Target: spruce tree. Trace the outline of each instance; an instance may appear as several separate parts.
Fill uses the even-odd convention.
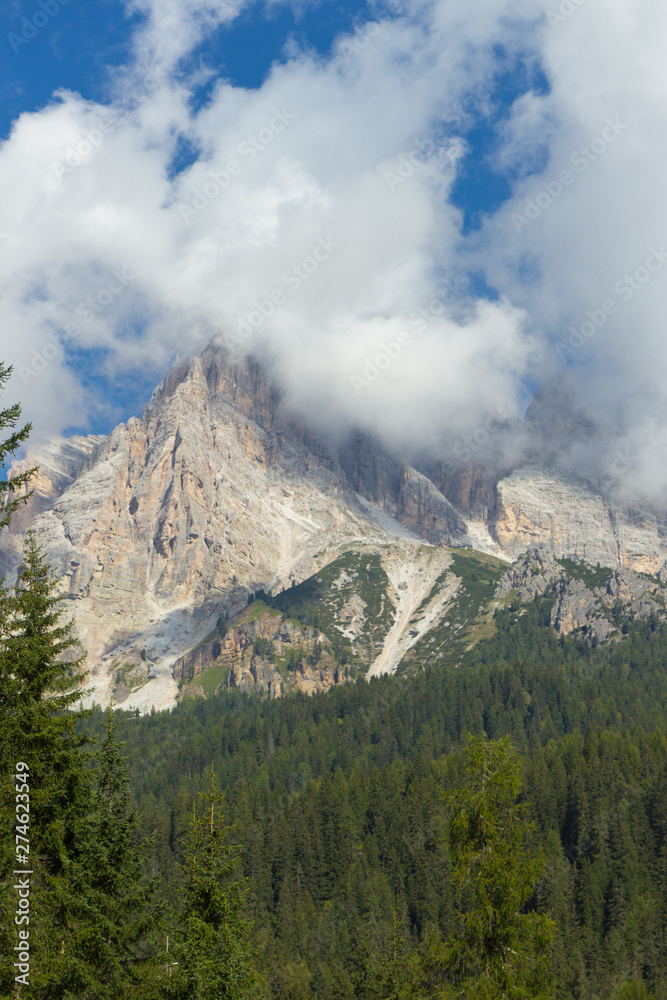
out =
[[[250,925],[241,913],[248,893],[243,879],[236,875],[240,864],[240,847],[228,842],[230,828],[224,825],[222,810],[223,796],[216,793],[215,776],[212,769],[210,791],[201,795],[202,811],[198,816],[195,805],[189,835],[184,845],[184,871],[186,882],[180,918],[181,928],[171,964],[164,994],[172,1000],[249,1000],[258,996],[258,982],[247,941]]]
[[[9,526],[12,517],[21,504],[26,504],[32,494],[27,488],[37,469],[33,467],[11,478],[0,477],[0,530]],[[17,451],[26,441],[31,430],[30,423],[16,431],[21,412],[20,404],[15,404],[0,411],[0,432],[10,428],[11,434],[0,443],[0,472],[5,472],[8,457],[15,455]],[[0,641],[8,634],[12,612],[12,598],[8,591],[3,577],[0,581]],[[16,762],[12,757],[12,751],[7,727],[0,724],[0,762],[3,782]],[[13,689],[10,683],[11,678],[4,670],[0,670],[0,723],[3,718],[2,714],[11,703]],[[0,392],[4,390],[6,384],[12,373],[12,368],[0,363]],[[7,843],[6,837],[2,842]]]
[[[467,783],[448,797],[452,812],[449,834],[452,879],[461,903],[459,932],[449,946],[446,963],[450,977],[456,985],[444,997],[454,996],[480,1000],[543,1000],[554,995],[550,966],[551,942],[556,925],[549,918],[535,912],[525,912],[543,870],[543,859],[531,852],[529,842],[532,829],[524,805],[517,801],[522,785],[520,759],[509,738],[493,741],[468,735],[466,739]]]
[[[12,517],[20,505],[26,503],[33,493],[25,490],[36,472],[37,468],[31,468],[9,479],[0,480],[0,529],[9,525]],[[31,423],[18,430],[15,429],[21,415],[21,406],[17,403],[0,411],[0,432],[8,428],[13,432],[4,441],[0,442],[0,470],[5,470],[7,457],[15,455],[27,439],[32,428]],[[0,392],[3,391],[12,374],[13,368],[0,363]]]
[[[375,978],[373,996],[379,1000],[423,1000],[424,994],[421,988],[421,972],[418,955],[414,953],[410,955],[397,918],[396,903],[394,898],[391,940],[389,944],[389,953],[381,963],[374,976],[372,971],[365,985],[367,989]]]
[[[140,996],[155,977],[156,971],[151,959],[151,936],[159,923],[163,908],[153,900],[159,883],[157,877],[148,878],[147,842],[137,843],[138,818],[130,809],[130,796],[127,770],[116,735],[116,726],[111,706],[108,713],[105,737],[96,754],[95,789],[77,857],[71,864],[69,874],[77,903],[73,911],[72,952],[85,971],[88,986],[79,996],[96,1000],[109,1000],[128,995]]]
[[[13,597],[6,598],[0,649],[0,673],[3,698],[0,708],[0,721],[10,759],[27,763],[30,789],[30,861],[33,872],[31,879],[31,987],[34,997],[63,997],[80,992],[86,979],[71,949],[72,916],[77,904],[70,871],[80,851],[81,837],[90,804],[89,752],[86,738],[77,731],[77,724],[83,713],[71,710],[80,696],[76,690],[80,677],[81,659],[75,658],[76,642],[71,633],[71,624],[64,620],[55,582],[34,537],[29,533]]]
[[[7,711],[12,702],[13,690],[10,676],[0,665],[0,925],[0,954],[11,955],[16,942],[16,930],[13,909],[15,905],[14,878],[9,875],[15,867],[15,797],[24,786],[24,782],[15,783],[14,772],[17,761],[7,720]],[[13,515],[21,504],[25,504],[32,494],[27,489],[36,471],[33,467],[11,478],[0,477],[0,529],[7,528]],[[0,471],[5,471],[9,457],[14,455],[26,441],[31,429],[30,423],[17,430],[22,408],[18,403],[0,410],[0,433],[9,429],[10,435],[0,442]],[[0,583],[0,648],[12,617],[12,597],[1,578]],[[11,963],[3,962],[0,974],[0,991],[8,994],[13,987],[13,969]],[[12,368],[0,363],[0,393],[4,390],[12,374]]]

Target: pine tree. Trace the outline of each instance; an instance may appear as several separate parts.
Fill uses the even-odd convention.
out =
[[[530,900],[543,870],[543,861],[529,850],[530,823],[524,806],[516,801],[522,786],[519,757],[509,738],[493,742],[479,737],[466,736],[467,784],[448,797],[452,812],[449,837],[453,881],[462,904],[460,933],[448,949],[447,964],[456,984],[449,995],[484,1000],[540,1000],[554,995],[549,965],[551,940],[556,926],[544,915],[523,912]]]
[[[173,952],[177,964],[170,966],[165,995],[174,1000],[248,1000],[258,996],[258,981],[253,966],[247,940],[250,924],[241,914],[247,894],[244,879],[239,879],[236,873],[240,863],[240,847],[228,843],[230,828],[224,825],[221,812],[223,796],[216,793],[215,776],[212,769],[210,791],[201,795],[204,813],[198,817],[195,806],[189,835],[184,845],[185,853],[184,871],[186,878],[179,939]]]
[[[15,752],[27,757],[40,810],[41,828],[57,823],[63,807],[77,800],[76,788],[81,782],[80,767],[81,753],[87,738],[75,733],[76,724],[84,713],[71,710],[80,697],[77,688],[82,677],[80,668],[83,660],[72,655],[78,644],[73,636],[71,623],[64,620],[55,581],[33,535],[29,531],[13,597],[6,600],[0,651],[0,673],[4,698],[0,706],[3,728]]]
[[[18,788],[23,788],[23,782],[16,784],[13,775],[17,760],[14,751],[9,728],[6,724],[6,715],[13,693],[10,676],[0,667],[0,924],[0,954],[10,955],[16,942],[12,907],[15,903],[13,885],[14,879],[7,874],[13,870],[14,847],[15,799]],[[6,528],[20,505],[26,503],[31,495],[27,487],[37,469],[29,469],[10,479],[0,478],[0,529]],[[29,424],[16,431],[21,414],[20,404],[0,410],[0,432],[10,428],[11,434],[0,442],[0,472],[5,470],[9,456],[13,456],[28,438],[31,428]],[[7,633],[12,613],[12,596],[8,593],[3,577],[0,581],[0,644]],[[11,988],[13,973],[9,963],[2,963],[0,974],[0,989],[5,993]],[[0,393],[12,375],[12,368],[0,363]]]
[[[26,504],[33,492],[26,492],[26,488],[36,472],[38,468],[31,468],[7,480],[0,480],[0,508],[3,512],[0,522],[0,529],[9,525],[13,515],[21,504]],[[27,424],[19,430],[15,430],[21,415],[21,407],[18,403],[0,411],[0,431],[9,428],[13,431],[9,437],[0,443],[0,469],[5,470],[7,456],[13,456],[27,439],[32,428],[32,424]],[[3,390],[13,371],[12,367],[0,363],[0,392]]]
[[[393,909],[392,929],[389,954],[377,970],[374,996],[379,1000],[422,1000],[424,994],[420,989],[420,972],[417,954],[410,955],[400,928],[396,910],[396,902],[394,898]]]
[[[154,965],[151,959],[151,936],[160,921],[162,907],[153,901],[159,880],[146,878],[148,843],[136,844],[137,815],[129,811],[130,799],[127,770],[116,735],[113,709],[109,708],[105,738],[96,756],[96,785],[91,809],[82,832],[82,845],[68,872],[77,902],[73,912],[72,952],[86,971],[87,990],[79,996],[96,1000],[114,1000],[156,978]]]
[[[34,974],[29,981],[34,997],[60,997],[79,990],[83,984],[77,962],[68,945],[71,938],[71,918],[76,902],[70,877],[70,867],[79,853],[82,827],[90,805],[89,753],[86,738],[76,730],[82,713],[70,710],[79,697],[75,687],[79,680],[81,659],[71,659],[76,645],[69,622],[63,621],[55,584],[33,536],[29,534],[13,597],[4,597],[0,645],[0,727],[5,737],[5,749],[10,761],[21,761],[28,765],[30,793],[30,860],[32,868],[30,940]]]

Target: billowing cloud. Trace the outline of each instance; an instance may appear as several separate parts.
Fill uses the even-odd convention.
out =
[[[403,449],[443,450],[491,416],[516,417],[529,387],[567,367],[605,440],[594,452],[602,474],[619,447],[632,453],[630,473],[644,490],[660,491],[663,479],[650,466],[666,440],[663,383],[667,352],[662,331],[667,270],[663,260],[666,200],[662,175],[665,103],[664,20],[658,3],[644,3],[640,20],[631,0],[553,5],[537,0],[507,0],[397,4],[339,41],[329,59],[293,50],[256,91],[218,80],[203,108],[192,104],[194,81],[176,68],[205,35],[235,18],[241,3],[136,0],[144,18],[136,32],[133,63],[117,78],[118,99],[104,108],[63,92],[43,111],[20,117],[0,152],[3,355],[16,366],[14,385],[42,433],[80,422],[96,403],[90,390],[76,390],[85,356],[110,378],[134,368],[159,373],[177,351],[196,351],[213,335],[262,358],[284,385],[288,402],[325,427],[363,426]],[[503,99],[498,80],[516,65],[544,71],[549,89],[524,89],[497,129],[495,144],[483,154],[512,183],[512,198],[467,236],[452,194],[471,153],[469,126],[495,113]],[[480,297],[480,273],[498,297]]]
[[[583,410],[599,430],[590,447],[578,449],[577,461],[583,468],[636,487],[656,499],[664,498],[667,476],[665,444],[667,367],[667,342],[664,335],[667,298],[667,193],[662,179],[667,130],[667,69],[661,56],[667,41],[667,25],[657,3],[637,5],[620,0],[604,6],[590,0],[584,3],[555,5],[539,39],[542,63],[550,83],[550,94],[517,104],[504,135],[503,156],[519,158],[541,145],[548,153],[538,171],[517,181],[513,198],[486,223],[475,250],[491,282],[528,313],[533,327],[542,331],[550,345],[552,373],[569,370]]]

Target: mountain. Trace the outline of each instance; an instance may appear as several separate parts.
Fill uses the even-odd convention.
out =
[[[620,571],[659,574],[665,565],[664,521],[647,509],[628,511],[614,506],[599,487],[558,466],[550,453],[548,466],[531,459],[516,469],[497,472],[481,466],[406,465],[362,432],[353,434],[342,446],[313,433],[289,413],[255,359],[235,359],[213,342],[199,357],[177,363],[154,393],[142,416],[128,420],[109,435],[56,439],[30,451],[9,473],[40,464],[34,496],[3,539],[1,556],[6,573],[17,562],[21,533],[31,524],[68,598],[90,672],[85,698],[103,703],[112,698],[142,710],[172,706],[183,686],[207,692],[199,678],[216,661],[220,682],[275,695],[291,687],[314,691],[363,675],[418,667],[442,650],[457,648],[468,628],[489,629],[495,592],[508,562],[540,544],[551,557],[581,559]],[[266,612],[246,611],[248,600],[262,591]]]

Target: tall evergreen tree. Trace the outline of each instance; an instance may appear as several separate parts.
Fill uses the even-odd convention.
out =
[[[9,525],[13,515],[21,504],[25,504],[32,494],[26,489],[37,470],[33,467],[9,479],[0,481],[0,529]],[[0,432],[10,428],[12,432],[5,440],[0,442],[0,469],[5,470],[7,457],[15,454],[28,438],[33,425],[27,424],[19,430],[15,429],[21,415],[21,406],[17,403],[0,411]],[[13,368],[0,363],[0,392],[3,391],[12,374]]]
[[[37,469],[31,468],[11,478],[0,478],[0,529],[7,527],[20,505],[26,503],[32,494],[27,488]],[[10,436],[0,442],[0,472],[6,469],[8,457],[15,455],[16,451],[25,443],[31,430],[30,423],[16,431],[21,412],[20,404],[15,404],[0,411],[0,433],[8,429],[11,430]],[[0,639],[8,634],[12,605],[11,596],[6,589],[4,578],[0,582]],[[15,762],[11,757],[8,729],[4,726],[0,726],[0,762],[4,778]],[[10,678],[4,671],[0,671],[0,714],[11,703],[12,691],[8,683]],[[0,363],[0,392],[4,390],[6,384],[12,373],[12,368]]]
[[[17,762],[6,717],[13,693],[10,675],[0,667],[0,926],[0,954],[11,954],[15,943],[15,932],[12,909],[14,902],[13,878],[7,875],[14,869],[14,848],[15,796],[24,783],[17,786],[14,779],[14,769]],[[31,468],[11,478],[0,478],[0,529],[6,528],[20,505],[26,503],[31,495],[28,486],[37,469]],[[18,403],[0,410],[0,433],[9,429],[9,436],[0,441],[0,471],[5,471],[9,457],[14,455],[26,441],[31,429],[30,423],[17,430],[22,408]],[[12,596],[8,593],[3,577],[0,581],[0,644],[7,633],[12,613]],[[6,962],[0,972],[0,989],[9,989],[12,979],[12,970]],[[0,392],[4,390],[12,374],[12,367],[0,363]]]
[[[449,949],[448,964],[456,984],[449,995],[484,1000],[540,1000],[554,995],[549,965],[551,941],[555,928],[552,920],[542,914],[524,912],[543,870],[543,861],[529,850],[530,825],[525,806],[517,802],[522,785],[519,755],[508,737],[495,742],[468,735],[466,744],[467,784],[448,796],[452,812],[449,834],[453,881],[462,905],[460,929]]]
[[[151,903],[156,883],[143,877],[145,853],[135,841],[136,817],[130,813],[127,773],[110,711],[104,742],[100,747],[96,769],[91,769],[93,753],[89,740],[79,731],[78,724],[86,713],[76,709],[81,668],[70,623],[64,620],[54,580],[33,535],[29,533],[13,599],[9,602],[0,655],[0,675],[10,696],[1,706],[3,730],[8,736],[12,756],[29,765],[31,823],[31,990],[39,1000],[113,1000],[133,989],[143,996],[147,971],[150,978],[148,937],[161,911]]]
[[[86,738],[77,731],[77,723],[83,713],[71,710],[80,696],[75,689],[80,679],[81,659],[76,657],[70,622],[64,621],[55,582],[34,537],[29,533],[13,597],[6,600],[0,648],[0,675],[4,698],[0,707],[0,721],[10,758],[28,764],[31,816],[36,817],[30,826],[30,856],[32,868],[31,919],[32,989],[35,997],[59,997],[82,988],[81,971],[70,947],[76,897],[70,876],[72,865],[80,850],[81,835],[90,804],[89,752]]]
[[[78,854],[71,864],[69,874],[77,903],[73,913],[72,951],[85,970],[88,984],[81,997],[92,1000],[109,1000],[128,995],[138,995],[156,976],[156,969],[151,960],[151,936],[160,920],[162,907],[154,902],[158,879],[148,877],[147,842],[137,844],[136,829],[139,818],[129,810],[130,798],[126,765],[117,740],[113,709],[109,707],[105,737],[96,755],[96,786]]]
[[[184,870],[186,881],[181,917],[181,933],[173,953],[177,964],[171,966],[164,994],[174,1000],[251,1000],[259,995],[257,975],[254,971],[248,942],[249,922],[241,915],[247,892],[245,881],[237,876],[240,860],[240,848],[228,842],[230,828],[224,825],[222,810],[223,796],[216,793],[214,773],[212,769],[210,791],[201,794],[202,813],[198,816],[195,806],[189,835],[184,846],[185,853]]]

